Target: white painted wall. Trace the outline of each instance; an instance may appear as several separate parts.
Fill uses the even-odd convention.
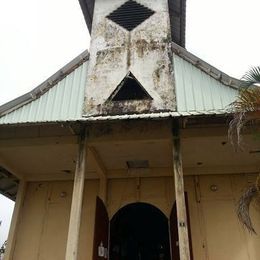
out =
[[[104,113],[116,113],[109,110],[109,105],[104,104],[129,71],[131,71],[153,99],[150,104],[140,103],[136,105],[133,101],[124,105],[128,106],[129,111],[125,110],[125,112],[142,112],[146,110],[152,111],[161,110],[175,110],[175,101],[172,62],[168,49],[170,40],[170,25],[167,0],[160,1],[140,0],[137,2],[151,9],[156,12],[142,23],[135,28],[130,32],[105,17],[115,10],[125,2],[125,0],[119,0],[107,1],[97,0],[95,4],[90,50],[90,58],[87,84],[86,88],[85,115],[92,115]]]

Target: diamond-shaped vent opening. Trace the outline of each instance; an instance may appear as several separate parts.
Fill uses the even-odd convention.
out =
[[[132,0],[129,0],[106,17],[129,31],[133,30],[136,27],[155,13],[154,11]]]
[[[112,94],[109,99],[109,100],[116,101],[136,100],[149,100],[153,99],[151,97],[143,87],[137,80],[130,71],[127,75]]]

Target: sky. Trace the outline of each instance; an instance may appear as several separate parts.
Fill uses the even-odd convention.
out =
[[[81,11],[77,0],[14,0],[10,1],[0,1],[0,105],[13,99],[33,89],[75,57],[89,47],[90,37]],[[219,0],[187,0],[186,49],[195,55],[233,77],[240,78],[252,66],[260,66],[260,35],[258,31],[260,0]],[[0,196],[0,220],[2,224],[0,228],[0,244],[6,239],[13,205],[10,201]]]
[[[14,202],[1,195],[0,196],[0,236],[0,248],[4,242],[7,238],[7,236],[9,228],[11,221],[11,217],[13,212]]]

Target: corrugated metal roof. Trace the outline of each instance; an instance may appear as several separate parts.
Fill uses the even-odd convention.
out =
[[[244,85],[244,81],[231,77],[213,66],[202,60],[196,56],[189,52],[184,48],[173,42],[172,41],[171,45],[173,53],[180,57],[191,64],[210,76],[220,82],[227,86],[237,89]]]
[[[42,95],[28,103],[7,114],[0,118],[0,124],[5,124],[28,123],[58,121],[72,121],[81,118],[82,108],[84,100],[84,90],[86,85],[87,71],[88,61],[84,61],[81,65],[50,88]]]
[[[185,60],[177,55],[173,55],[174,63],[174,69],[176,93],[177,105],[177,110],[179,113],[188,112],[188,113],[195,112],[207,113],[208,111],[212,111],[227,110],[230,103],[233,102],[238,94],[238,90],[229,86],[225,85],[211,76],[207,74],[200,69]]]
[[[161,112],[155,113],[157,112],[152,113],[140,114],[135,114],[117,115],[97,116],[90,116],[80,120],[85,121],[100,121],[119,120],[140,119],[159,119],[172,117],[189,116],[194,116],[201,115],[199,116],[206,115],[204,116],[215,115],[220,115],[227,114],[227,110],[212,110],[210,111],[200,111],[180,112]]]
[[[205,115],[224,114],[228,113],[228,105],[235,100],[242,82],[236,79],[230,77],[188,52],[183,48],[173,43],[172,45],[177,103],[177,111],[158,113],[136,114],[128,115],[98,116],[82,117],[82,109],[84,101],[87,74],[88,58],[88,52],[83,53],[39,86],[32,91],[0,107],[0,124],[39,123],[46,122],[86,121],[111,120],[153,118]]]
[[[84,52],[79,55],[50,77],[38,86],[29,92],[5,104],[1,106],[0,107],[0,116],[4,115],[19,108],[24,105],[27,104],[43,95],[47,91],[54,86],[61,80],[71,73],[83,63],[87,60],[89,59],[89,55],[88,50],[85,50]]]

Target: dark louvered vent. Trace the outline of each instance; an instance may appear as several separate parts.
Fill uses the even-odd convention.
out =
[[[143,22],[155,13],[154,11],[132,0],[129,0],[117,9],[107,16],[107,18],[111,20],[121,26],[130,31],[132,30]]]
[[[143,87],[137,80],[131,72],[129,72],[125,78],[123,80],[112,94],[109,99],[109,100],[113,101],[117,101],[136,100],[149,100],[153,99],[151,97]]]

